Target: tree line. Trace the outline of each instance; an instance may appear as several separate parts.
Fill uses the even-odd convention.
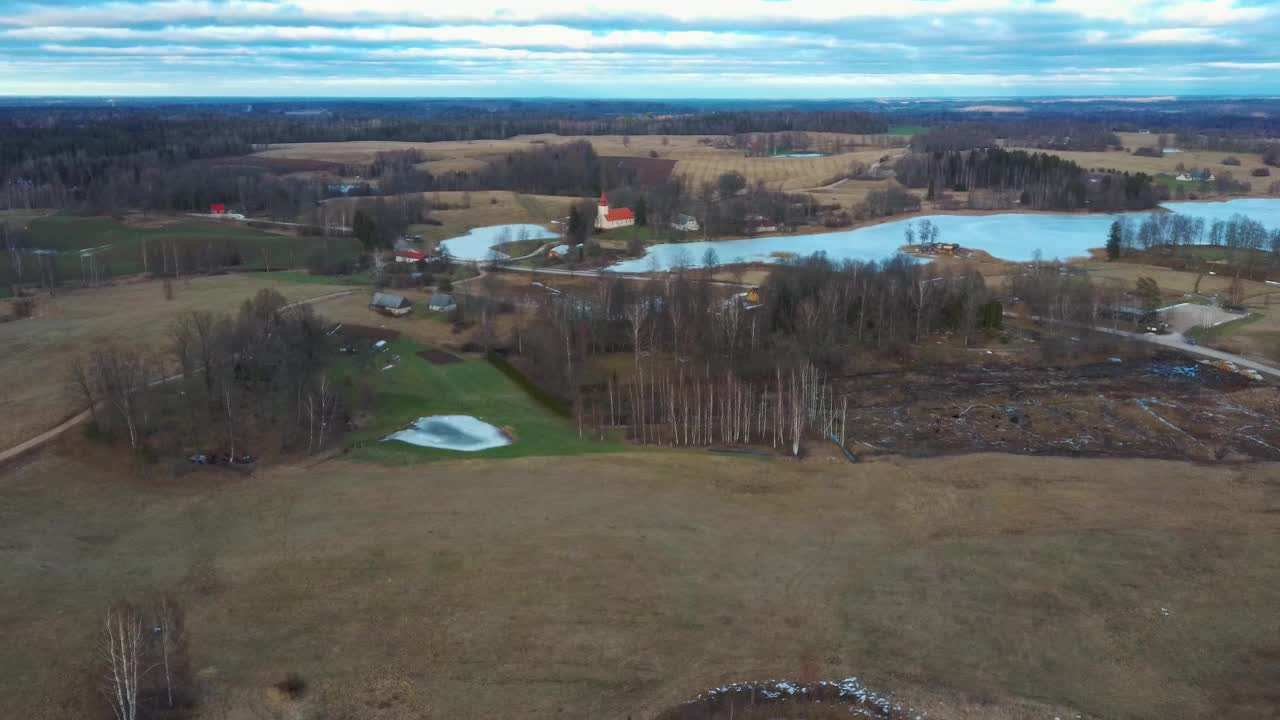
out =
[[[573,405],[581,424],[592,432],[608,427],[623,427],[640,442],[704,444],[766,438],[779,445],[797,443],[809,430],[836,431],[835,409],[846,402],[834,392],[831,380],[846,371],[853,352],[901,354],[940,331],[955,334],[965,342],[1000,323],[1000,309],[977,272],[941,269],[900,256],[880,263],[835,263],[819,255],[778,265],[759,291],[759,306],[742,296],[722,297],[709,284],[684,271],[640,286],[605,277],[589,296],[548,295],[538,298],[531,317],[517,321],[511,343],[521,366],[541,386]],[[602,379],[592,372],[592,358],[607,353],[631,353],[631,367]]]
[[[1153,208],[1167,196],[1167,189],[1152,183],[1151,178],[1143,174],[1129,175],[1102,174],[1090,176],[1077,163],[1049,154],[989,148],[963,151],[941,151],[909,154],[899,159],[895,166],[897,178],[909,188],[927,188],[931,197],[949,190],[969,191],[978,189],[1017,193],[1020,205],[1029,209],[1115,211]]]

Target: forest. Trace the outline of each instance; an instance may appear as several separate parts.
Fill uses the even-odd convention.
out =
[[[910,188],[928,188],[930,196],[949,190],[987,189],[1017,193],[1021,207],[1042,210],[1073,210],[1088,209],[1101,212],[1150,209],[1167,198],[1167,189],[1152,183],[1151,178],[1142,174],[1104,175],[1093,178],[1074,162],[1043,153],[986,148],[963,151],[955,150],[912,153],[900,159],[895,166],[899,181]]]

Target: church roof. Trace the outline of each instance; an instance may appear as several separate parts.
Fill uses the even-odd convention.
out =
[[[634,216],[632,212],[629,208],[617,208],[611,210],[605,214],[605,220],[611,222],[622,220],[633,220]]]

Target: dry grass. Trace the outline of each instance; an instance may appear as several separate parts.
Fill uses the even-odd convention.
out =
[[[692,183],[714,182],[724,172],[740,172],[753,184],[761,180],[775,188],[798,190],[818,186],[847,171],[852,161],[870,165],[884,155],[900,151],[874,147],[817,158],[747,158],[741,151],[716,149],[706,142],[720,140],[723,136],[665,136],[645,136],[561,136],[544,134],[518,136],[504,140],[428,142],[358,141],[351,142],[282,144],[258,154],[269,157],[319,160],[347,163],[368,163],[381,151],[420,149],[429,159],[421,166],[434,173],[474,170],[506,154],[529,150],[543,145],[582,140],[589,141],[600,155],[649,157],[651,152],[678,161],[674,172],[684,176]],[[832,143],[873,144],[877,137],[828,133],[808,133],[817,147]]]
[[[1170,462],[1054,459],[988,455],[847,465],[822,454],[802,463],[656,451],[614,456],[459,462],[400,469],[337,462],[234,479],[208,469],[179,480],[153,477],[154,467],[130,468],[110,451],[73,440],[0,476],[7,582],[0,586],[0,697],[15,717],[85,716],[66,689],[89,654],[98,613],[113,597],[176,587],[187,605],[193,657],[218,717],[254,717],[287,672],[305,677],[310,688],[292,709],[309,717],[646,717],[724,681],[814,673],[818,677],[854,676],[936,717],[1016,717],[1008,705],[1023,697],[1109,718],[1249,717],[1243,709],[1269,690],[1266,659],[1280,650],[1273,611],[1280,601],[1280,466],[1203,467]]]
[[[1134,173],[1141,172],[1150,175],[1178,175],[1177,167],[1180,163],[1189,169],[1209,168],[1215,175],[1230,173],[1236,180],[1249,182],[1251,186],[1250,196],[1267,196],[1268,186],[1274,181],[1274,177],[1254,178],[1249,175],[1254,168],[1263,166],[1260,154],[1205,151],[1190,151],[1158,157],[1136,156],[1127,151],[1083,152],[1054,151],[1050,153],[1076,163],[1087,170],[1096,168]],[[1139,147],[1156,145],[1157,136],[1122,133],[1122,139],[1130,150]],[[1235,156],[1242,162],[1240,166],[1223,165],[1221,161],[1228,156]],[[1046,152],[1042,150],[1028,149],[1028,152]]]
[[[261,276],[229,275],[176,281],[174,301],[164,300],[161,281],[127,282],[104,288],[69,291],[52,298],[42,295],[37,298],[35,318],[0,323],[0,417],[7,418],[0,426],[0,447],[6,448],[50,428],[82,409],[69,382],[71,363],[76,356],[109,341],[142,346],[154,350],[164,349],[170,322],[184,311],[201,310],[217,313],[231,311],[261,288],[274,287],[292,301],[321,296],[344,288],[326,285],[280,283]]]

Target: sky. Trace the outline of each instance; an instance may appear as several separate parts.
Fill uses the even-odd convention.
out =
[[[0,0],[0,95],[179,96],[736,98],[817,99],[942,96],[1000,97],[1021,96],[1280,95],[1280,0],[606,0],[164,0]]]

